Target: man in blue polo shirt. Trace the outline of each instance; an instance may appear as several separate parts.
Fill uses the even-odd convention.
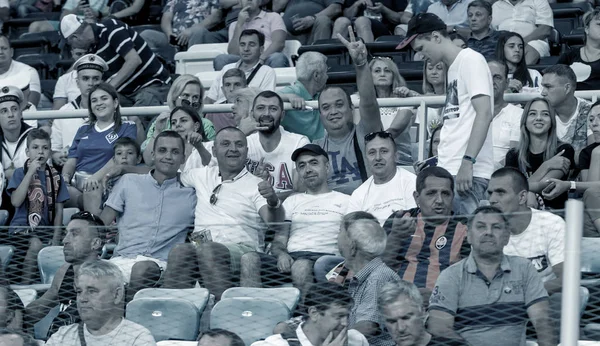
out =
[[[506,219],[498,207],[484,206],[476,209],[468,224],[468,240],[472,247],[470,257],[451,266],[442,272],[438,278],[430,299],[428,329],[431,334],[465,341],[470,345],[526,345],[525,328],[527,319],[531,320],[537,332],[537,341],[540,346],[556,345],[555,329],[550,321],[548,296],[540,276],[529,260],[524,258],[504,255],[503,250],[509,241],[510,233]]]

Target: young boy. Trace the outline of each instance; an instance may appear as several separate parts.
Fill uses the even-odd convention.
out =
[[[115,143],[113,149],[114,151],[113,160],[116,165],[135,166],[139,164],[142,158],[139,144],[133,139],[126,137],[120,137]],[[109,195],[120,176],[120,175],[107,180],[104,190],[98,189],[83,192],[83,197],[84,209],[96,215],[100,215],[103,206]]]
[[[46,245],[60,245],[61,238],[63,211],[63,203],[69,199],[67,188],[60,174],[51,166],[47,164],[51,154],[51,141],[48,133],[40,129],[32,129],[27,136],[27,144],[26,153],[28,158],[23,167],[16,169],[7,186],[7,192],[15,209],[15,214],[10,224],[9,232],[10,242],[16,249],[14,256],[17,263],[22,263],[22,284],[32,284],[34,275],[36,271],[37,253]]]

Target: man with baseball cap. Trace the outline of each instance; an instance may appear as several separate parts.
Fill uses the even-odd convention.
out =
[[[136,33],[134,29],[119,20],[111,19],[105,19],[97,23],[87,23],[72,13],[61,18],[60,31],[71,47],[95,51],[99,57],[103,58],[108,63],[107,82],[114,86],[123,97],[122,106],[155,106],[162,105],[166,99],[166,94],[171,80],[169,72],[158,59],[141,36]]]
[[[88,109],[89,93],[92,88],[103,81],[103,75],[108,69],[107,63],[100,57],[94,54],[87,54],[78,59],[73,65],[73,70],[76,71],[76,82],[81,94],[75,100],[68,103],[61,107],[60,110],[65,110]],[[81,118],[73,118],[69,119],[63,118],[61,119],[55,119],[52,125],[52,156],[54,163],[61,166],[65,163],[67,159],[66,155],[79,127],[83,125],[86,119]]]
[[[326,255],[339,255],[337,244],[337,236],[339,232],[341,220],[344,214],[350,196],[331,190],[327,183],[330,168],[328,155],[326,151],[316,144],[307,144],[293,151],[291,158],[295,163],[297,172],[300,179],[306,187],[306,193],[299,193],[291,195],[283,202],[286,223],[275,234],[271,249],[271,255],[255,252],[244,254],[241,261],[241,286],[261,287],[261,273],[263,277],[262,283],[279,285],[283,281],[287,279],[290,272],[295,286],[305,295],[313,281],[313,263],[320,257]]]
[[[412,17],[408,25],[407,38],[398,45],[397,49],[402,49],[410,44],[415,52],[419,52],[434,65],[442,61],[448,66],[446,96],[446,103],[443,113],[444,126],[441,132],[438,154],[438,165],[449,171],[456,179],[454,210],[459,215],[469,215],[478,205],[480,200],[484,198],[487,185],[494,168],[492,136],[490,125],[493,119],[493,88],[491,74],[485,59],[482,55],[469,48],[463,49],[454,45],[448,36],[445,23],[434,14],[424,13]]]

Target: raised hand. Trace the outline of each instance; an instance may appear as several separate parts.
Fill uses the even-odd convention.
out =
[[[366,64],[368,55],[367,49],[365,45],[362,41],[356,41],[355,35],[353,31],[352,26],[348,26],[348,32],[350,41],[346,40],[342,35],[338,33],[337,37],[347,49],[356,67],[357,66],[362,66]]]
[[[277,195],[271,184],[269,172],[265,168],[261,174],[262,181],[258,183],[258,188],[260,195],[266,199],[269,206],[274,207],[279,204],[279,200]]]
[[[203,137],[200,133],[194,132],[190,133],[185,135],[185,140],[189,143],[196,148],[200,145],[202,145]]]

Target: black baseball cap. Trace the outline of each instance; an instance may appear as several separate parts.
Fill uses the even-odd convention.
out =
[[[321,155],[327,158],[328,160],[328,154],[319,145],[313,144],[306,144],[306,145],[302,147],[297,149],[293,152],[291,157],[294,162],[296,161],[299,156],[303,153],[308,152],[310,152],[316,155]]]
[[[436,15],[431,13],[421,13],[417,15],[412,17],[408,24],[407,36],[395,49],[404,49],[408,45],[415,39],[417,35],[429,33],[434,31],[445,30],[447,29],[447,25]]]

